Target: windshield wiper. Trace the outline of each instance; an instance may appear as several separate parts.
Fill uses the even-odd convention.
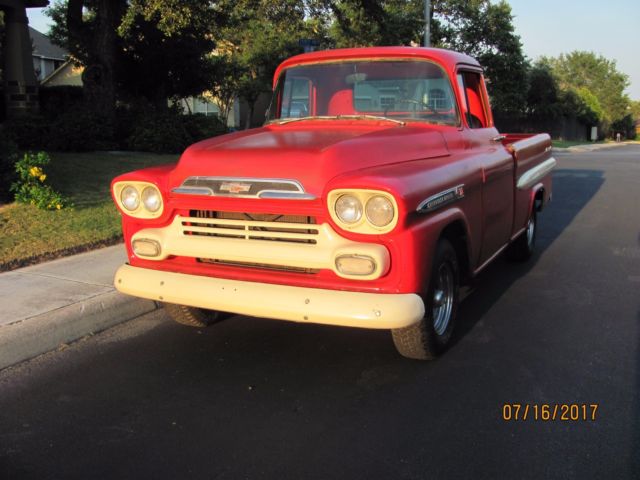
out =
[[[289,118],[281,120],[274,120],[269,123],[274,123],[278,125],[281,125],[294,122],[308,120],[332,120],[337,118],[337,116],[306,116],[304,117]]]
[[[399,120],[382,116],[362,114],[355,114],[351,115],[347,114],[338,114],[340,115],[326,116],[310,116],[294,118],[290,118],[282,120],[275,120],[269,123],[275,123],[279,125],[300,121],[309,120],[332,120],[351,119],[355,120],[362,119],[387,121],[399,124],[403,126],[406,125],[406,122]]]

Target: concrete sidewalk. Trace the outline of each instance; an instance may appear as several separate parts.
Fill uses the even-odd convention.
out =
[[[615,147],[619,147],[629,145],[636,145],[640,142],[634,141],[625,141],[621,142],[595,143],[587,143],[564,148],[554,147],[554,150],[565,152],[577,153],[584,152],[591,152]]]
[[[61,344],[68,343],[90,334],[95,333],[158,308],[155,302],[119,294],[113,286],[113,277],[117,268],[126,261],[125,247],[121,244],[0,274],[0,369],[57,348]]]

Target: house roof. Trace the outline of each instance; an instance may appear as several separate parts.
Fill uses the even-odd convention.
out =
[[[65,49],[53,44],[47,36],[29,26],[29,32],[33,45],[33,56],[42,57],[51,59],[64,61],[70,54]]]

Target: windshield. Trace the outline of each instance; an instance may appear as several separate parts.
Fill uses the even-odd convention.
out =
[[[400,121],[414,120],[437,124],[456,126],[459,122],[457,109],[449,79],[441,67],[430,61],[398,60],[367,60],[335,63],[323,63],[287,68],[279,77],[266,120],[285,122],[308,118],[334,118],[338,117],[365,118],[382,117]]]

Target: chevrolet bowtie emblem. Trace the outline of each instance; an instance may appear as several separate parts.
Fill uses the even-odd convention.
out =
[[[219,190],[222,191],[231,193],[235,194],[249,192],[251,188],[251,184],[240,183],[232,182],[225,182],[220,184]]]

